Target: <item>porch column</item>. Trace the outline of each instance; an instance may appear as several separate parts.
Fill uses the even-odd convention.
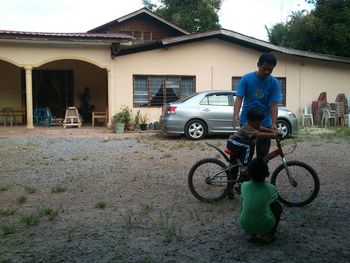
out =
[[[112,109],[113,98],[112,93],[112,84],[111,69],[109,68],[107,68],[107,78],[108,92],[107,96],[108,104],[108,120],[107,127],[111,127]]]
[[[32,67],[28,66],[25,67],[26,79],[26,103],[27,121],[27,128],[32,129],[34,128],[33,123],[33,110],[32,91]]]

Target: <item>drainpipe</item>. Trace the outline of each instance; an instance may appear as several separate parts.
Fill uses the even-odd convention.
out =
[[[32,67],[28,66],[25,67],[26,81],[26,100],[27,124],[27,128],[32,129],[34,128],[33,123],[33,110],[32,91]]]

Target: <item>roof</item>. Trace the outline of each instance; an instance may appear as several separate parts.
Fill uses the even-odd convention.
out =
[[[288,55],[292,55],[300,57],[309,58],[328,61],[338,62],[343,63],[350,64],[350,58],[334,56],[323,54],[316,53],[283,47],[271,44],[271,43],[264,41],[251,37],[232,31],[225,29],[219,29],[221,30],[210,31],[202,33],[186,35],[184,36],[174,37],[152,42],[148,43],[144,43],[139,45],[135,45],[126,47],[122,47],[118,53],[112,56],[118,56],[155,49],[163,48],[176,45],[181,45],[187,43],[202,41],[208,39],[219,39],[236,44],[262,52],[268,52],[273,51]]]
[[[89,30],[88,33],[97,32],[97,31],[101,31],[111,26],[122,22],[130,19],[141,14],[145,14],[169,26],[177,31],[178,31],[186,35],[190,34],[190,32],[189,32],[177,25],[167,20],[146,8],[142,8],[138,10],[127,15],[123,16],[105,24],[93,29]]]
[[[108,42],[108,43],[125,40],[130,40],[134,37],[124,34],[116,33],[63,33],[41,32],[14,31],[6,30],[0,30],[0,40],[4,39],[7,40],[14,40],[19,41],[17,40],[30,41],[43,41],[68,42],[66,41],[73,42],[79,42],[83,41],[92,42]]]

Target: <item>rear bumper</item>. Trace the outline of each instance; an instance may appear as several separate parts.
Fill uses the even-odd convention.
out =
[[[164,133],[171,134],[184,134],[185,121],[177,119],[175,115],[168,115],[166,116],[161,116],[159,121],[162,129]]]

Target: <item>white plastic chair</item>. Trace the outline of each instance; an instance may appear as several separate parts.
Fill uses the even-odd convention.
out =
[[[77,108],[75,107],[68,107],[66,110],[65,114],[65,118],[63,124],[64,128],[69,127],[76,127],[81,128],[82,124],[80,116]]]
[[[311,126],[313,126],[313,116],[311,111],[311,107],[307,106],[303,106],[301,110],[301,116],[302,122],[302,126],[305,126],[305,120],[310,120]]]
[[[330,108],[325,107],[321,109],[322,111],[321,125],[325,125],[323,126],[327,127],[327,125],[331,125],[333,120],[333,124],[335,127],[336,123],[336,117],[334,113],[333,115],[330,109]]]

